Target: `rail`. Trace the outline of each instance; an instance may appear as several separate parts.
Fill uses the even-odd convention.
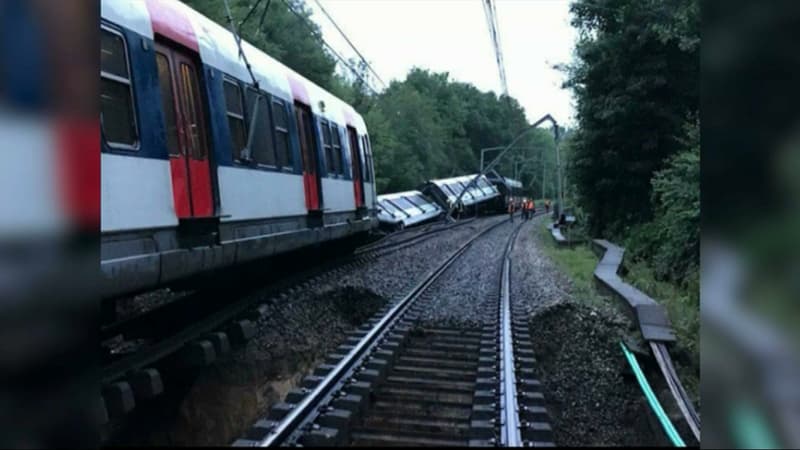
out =
[[[428,273],[404,298],[397,302],[353,348],[336,365],[292,410],[276,424],[272,426],[266,437],[260,441],[259,446],[264,447],[278,445],[286,440],[295,432],[312,423],[320,413],[320,406],[324,404],[335,387],[345,380],[351,377],[353,370],[378,343],[416,299],[452,265],[470,246],[474,241],[498,226],[507,222],[503,220],[479,232],[450,255],[446,261]]]

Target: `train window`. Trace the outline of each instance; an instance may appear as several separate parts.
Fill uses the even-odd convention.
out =
[[[427,211],[434,209],[434,208],[430,203],[429,201],[425,199],[420,195],[415,195],[409,198],[413,199],[417,204],[421,205],[421,208]]]
[[[167,143],[168,150],[171,155],[180,155],[180,149],[175,106],[175,102],[169,58],[164,54],[157,52],[156,59],[158,70],[162,104],[165,119]]]
[[[282,167],[287,167],[292,165],[292,159],[289,144],[288,117],[285,104],[281,101],[273,98],[272,105],[272,110],[274,123],[275,137],[275,148],[278,165]]]
[[[196,159],[206,159],[206,148],[204,140],[204,133],[200,119],[203,113],[198,98],[200,92],[196,73],[194,68],[184,63],[180,64],[182,84],[183,88],[182,97],[184,103],[183,112],[188,134],[191,141],[192,156]]]
[[[131,148],[136,147],[138,143],[138,136],[133,103],[132,85],[125,42],[123,36],[106,28],[101,28],[101,83],[100,87],[101,109],[101,121],[103,134],[109,145]]]
[[[344,175],[344,164],[340,138],[338,127],[332,124],[331,123],[332,145],[332,151],[334,159],[335,170],[339,175]]]
[[[367,145],[367,140],[366,135],[361,137],[361,145],[363,150],[364,162],[365,167],[364,168],[364,181],[367,182],[371,181],[371,171],[370,158],[369,151]]]
[[[365,149],[367,172],[367,181],[374,182],[373,162],[373,158],[370,139],[368,135],[364,135],[365,145]]]
[[[327,170],[329,174],[333,175],[337,172],[334,164],[333,157],[331,142],[331,132],[330,127],[328,122],[324,120],[320,122],[322,133],[322,141],[323,153],[325,158]]]
[[[241,151],[245,148],[247,140],[245,123],[243,110],[241,88],[237,83],[228,80],[224,80],[224,89],[226,104],[226,110],[231,138],[231,148],[233,160],[241,160]]]
[[[416,208],[416,206],[403,197],[399,197],[392,200],[392,202],[398,206],[404,209],[412,209]]]
[[[249,88],[246,95],[246,110],[248,117],[248,125],[252,125],[252,116],[255,111],[254,107],[258,98],[258,113],[256,119],[251,154],[251,156],[259,165],[276,166],[276,160],[272,135],[271,131],[272,127],[268,95],[262,92]]]
[[[384,200],[379,203],[383,206],[383,207],[393,215],[395,216],[399,214],[401,215],[405,215],[407,216],[409,214],[404,214],[401,210],[387,200]]]

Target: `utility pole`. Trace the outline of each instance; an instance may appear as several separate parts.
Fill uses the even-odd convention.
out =
[[[559,138],[558,125],[554,123],[555,141],[556,165],[556,169],[558,180],[558,188],[559,210],[559,216],[564,213],[565,207],[563,201],[563,185],[561,171],[561,167],[559,145]]]
[[[552,123],[554,127],[554,137],[556,144],[557,161],[559,160],[558,151],[558,135],[559,131],[557,121],[549,114],[547,114],[518,133],[509,145],[504,148],[498,156],[475,176],[460,193],[453,204],[450,207],[447,213],[444,217],[446,218],[451,216],[455,208],[459,203],[465,192],[472,188],[480,177],[497,165],[500,160],[508,153],[521,138],[529,132],[537,127],[544,122],[548,121]],[[560,174],[559,172],[559,190],[561,189]],[[559,198],[562,196],[559,191]]]

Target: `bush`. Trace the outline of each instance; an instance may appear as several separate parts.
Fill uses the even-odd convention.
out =
[[[665,169],[655,173],[651,182],[653,187],[652,201],[655,209],[655,217],[652,221],[633,227],[626,240],[626,246],[634,259],[647,261],[654,271],[658,279],[671,281],[686,287],[688,281],[698,271],[699,261],[700,190],[699,184],[700,176],[699,145],[692,145],[689,149],[681,152],[670,158]]]

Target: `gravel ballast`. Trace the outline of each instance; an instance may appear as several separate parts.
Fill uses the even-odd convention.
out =
[[[256,293],[261,316],[257,323],[257,334],[247,345],[209,367],[191,374],[167,387],[164,395],[139,406],[126,417],[110,441],[110,445],[228,445],[243,434],[250,425],[267,413],[272,404],[282,400],[286,392],[297,385],[330,352],[343,342],[346,334],[388,303],[403,297],[422,276],[444,260],[474,233],[504,218],[490,217],[438,233],[413,245],[382,256],[368,263],[354,266],[322,281],[268,297],[268,292]]]
[[[537,372],[543,385],[555,435],[555,443],[560,446],[641,446],[664,445],[662,438],[654,433],[648,419],[649,412],[635,379],[626,372],[626,363],[618,342],[630,335],[633,325],[629,319],[614,308],[587,304],[572,295],[573,290],[568,278],[554,264],[541,249],[536,235],[543,217],[524,224],[512,253],[511,290],[512,301],[528,315],[531,335],[538,364]]]

